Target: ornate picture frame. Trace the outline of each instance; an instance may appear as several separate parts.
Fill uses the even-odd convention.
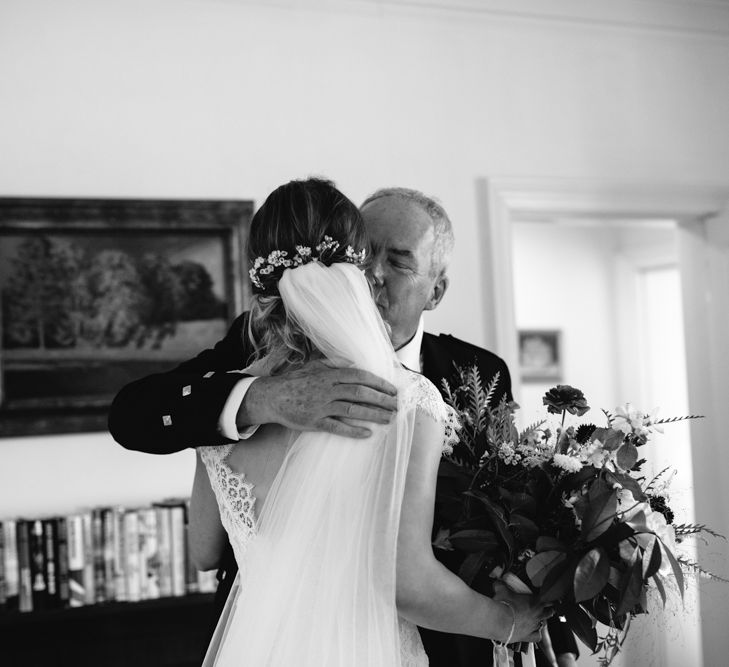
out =
[[[250,295],[244,249],[254,204],[247,200],[53,199],[49,198],[0,198],[0,437],[106,430],[106,414],[113,396],[124,385],[138,377],[170,369],[221,339],[234,318],[248,306]]]

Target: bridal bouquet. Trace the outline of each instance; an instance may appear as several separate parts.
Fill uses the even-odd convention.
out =
[[[455,383],[442,382],[446,401],[458,414],[461,425],[459,441],[441,463],[434,546],[464,554],[459,574],[468,584],[481,589],[489,578],[505,573],[515,576],[564,617],[572,631],[608,666],[619,650],[634,615],[648,613],[647,592],[654,587],[664,604],[672,591],[683,596],[686,572],[720,579],[681,554],[679,544],[684,539],[704,533],[721,538],[703,524],[677,524],[667,498],[668,469],[649,480],[640,472],[645,461],[639,451],[664,424],[697,417],[657,418],[626,405],[611,413],[604,411],[599,424],[577,421],[590,410],[582,391],[566,385],[556,386],[544,395],[545,419],[518,432],[514,418],[515,404],[504,401],[492,408],[488,404],[498,382],[497,376],[485,387],[475,366],[457,369]],[[597,621],[607,628],[603,635],[598,635]]]

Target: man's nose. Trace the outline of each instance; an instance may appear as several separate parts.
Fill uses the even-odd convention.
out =
[[[370,279],[374,287],[378,287],[382,286],[384,279],[383,263],[380,257],[375,257],[368,271]]]

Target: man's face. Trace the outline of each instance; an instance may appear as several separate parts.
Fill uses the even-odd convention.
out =
[[[394,196],[379,198],[361,210],[372,246],[373,260],[369,276],[374,282],[374,295],[377,306],[384,320],[390,325],[393,346],[397,349],[409,341],[415,333],[422,312],[436,307],[442,297],[447,285],[447,278],[432,273],[432,255],[434,239],[433,224],[428,214],[417,205]]]

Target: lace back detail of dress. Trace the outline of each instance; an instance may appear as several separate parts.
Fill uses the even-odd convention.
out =
[[[404,399],[405,407],[416,403],[417,409],[424,412],[434,420],[445,424],[445,432],[443,446],[443,454],[452,454],[454,444],[458,441],[458,431],[461,427],[455,410],[445,403],[441,395],[433,383],[421,374],[411,373],[412,380],[407,388]]]
[[[244,474],[233,471],[225,461],[235,444],[225,444],[216,446],[200,447],[199,451],[211,482],[217,501],[222,523],[228,534],[238,563],[242,563],[248,543],[256,533],[255,515],[254,511],[255,501],[252,484],[246,481]]]

